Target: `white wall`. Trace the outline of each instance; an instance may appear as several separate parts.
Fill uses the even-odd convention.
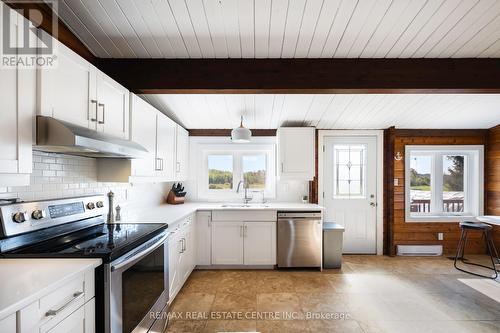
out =
[[[190,137],[190,162],[189,179],[186,183],[186,189],[189,189],[187,200],[196,201],[206,201],[206,199],[199,198],[197,191],[197,185],[199,174],[199,169],[203,157],[201,146],[203,145],[216,144],[223,144],[234,145],[236,149],[240,144],[233,144],[229,137]],[[267,198],[268,201],[283,202],[301,202],[302,195],[308,195],[308,181],[293,181],[289,180],[285,181],[277,180],[276,185],[276,198]],[[263,144],[267,145],[271,144],[276,147],[276,137],[253,137],[251,144]],[[259,195],[254,195],[256,200],[260,200],[261,196]],[[235,201],[241,201],[241,199],[235,199]],[[241,193],[241,198],[243,198],[243,193]],[[276,168],[274,172],[276,175]]]
[[[2,187],[0,183],[0,199],[18,197],[25,201],[59,198],[96,194],[107,194],[111,189],[115,194],[115,203],[121,206],[122,216],[130,221],[139,220],[141,211],[160,205],[164,202],[164,197],[171,187],[172,183],[144,184],[111,183],[97,182],[97,173],[96,160],[97,159],[33,151],[33,172],[31,176],[31,186]]]

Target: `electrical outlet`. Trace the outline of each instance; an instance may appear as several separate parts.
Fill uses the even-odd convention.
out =
[[[437,233],[437,236],[438,240],[442,241],[444,238],[444,234],[440,232],[441,233]]]

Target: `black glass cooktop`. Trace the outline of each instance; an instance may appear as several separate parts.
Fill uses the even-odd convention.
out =
[[[141,223],[139,224],[102,224],[57,237],[52,239],[24,247],[8,252],[2,253],[6,257],[97,257],[101,258],[106,262],[114,260],[129,251],[164,231],[168,226],[167,224],[149,223]]]

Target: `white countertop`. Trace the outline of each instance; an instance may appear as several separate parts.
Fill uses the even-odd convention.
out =
[[[500,216],[487,215],[485,216],[480,216],[476,217],[476,220],[480,221],[487,224],[500,226]]]
[[[60,287],[64,282],[70,280],[77,275],[89,269],[97,267],[102,263],[101,259],[31,259],[23,258],[21,259],[0,259],[0,320],[32,303],[44,295],[53,291]]]
[[[223,207],[223,205],[242,205],[242,203],[219,203],[197,202],[188,202],[184,204],[176,205],[165,204],[143,212],[140,218],[134,218],[123,220],[122,223],[165,223],[172,224],[185,217],[197,211],[210,210],[236,210],[241,211],[262,210],[285,211],[314,211],[323,210],[323,207],[316,204],[310,204],[283,202],[274,202],[262,204],[249,204],[250,207]]]

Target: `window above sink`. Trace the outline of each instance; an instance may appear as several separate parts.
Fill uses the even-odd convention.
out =
[[[247,191],[249,196],[252,196],[254,201],[261,202],[263,198],[276,198],[275,187],[276,180],[275,173],[275,145],[265,144],[235,145],[237,144],[219,144],[217,145],[203,145],[201,153],[198,158],[202,159],[199,164],[198,177],[198,194],[200,198],[212,201],[216,200],[235,201],[243,198],[245,190],[243,184],[248,186]],[[255,207],[256,204],[223,204],[228,208],[248,208]],[[239,192],[237,191],[240,184]]]

